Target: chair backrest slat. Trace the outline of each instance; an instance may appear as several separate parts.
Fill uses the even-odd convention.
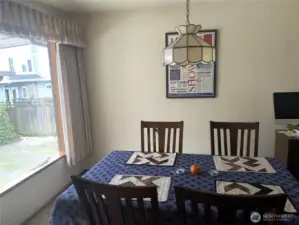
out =
[[[142,225],[146,225],[146,219],[145,221],[146,216],[145,214],[144,203],[142,198],[138,198],[137,200],[138,206],[138,212],[139,222],[138,224]]]
[[[230,152],[231,150],[231,155],[235,155],[239,154],[237,152],[238,144],[237,139],[238,141],[238,130],[236,129],[229,129],[230,137],[230,143],[231,147]],[[223,151],[220,149],[218,149],[218,151]],[[218,137],[219,139],[222,137]]]
[[[173,149],[176,149],[176,128],[174,128],[173,131],[173,145],[172,143]]]
[[[170,147],[171,133],[171,129],[169,128],[167,128],[167,146],[166,147],[167,151],[165,152],[169,153],[170,151]]]
[[[240,122],[218,122],[210,121],[211,145],[211,149],[212,155],[243,156],[253,156],[257,157],[258,155],[259,128],[259,122],[252,123],[246,122],[238,123]],[[250,153],[253,147],[253,154]],[[252,131],[255,134],[252,137]],[[215,140],[215,136],[217,137]]]
[[[183,121],[177,122],[157,122],[141,121],[141,152],[157,152],[176,153],[174,152],[182,153],[183,143],[183,125],[184,125]],[[146,150],[145,143],[146,138],[147,140],[147,148]],[[151,133],[154,135],[151,139]]]
[[[241,129],[241,135],[240,150],[240,154],[242,155],[247,153],[244,153],[244,129]]]
[[[247,148],[246,155],[249,156],[250,156],[250,141],[248,140],[251,140],[251,133],[249,130],[247,133]]]
[[[90,204],[90,208],[94,215],[97,215],[94,218],[95,222],[99,224],[103,223],[102,222],[102,219],[100,213],[99,215],[99,211],[100,211],[94,196],[93,193],[87,190],[86,191],[86,195],[88,200]]]
[[[244,222],[249,222],[248,212],[256,211],[262,213],[266,212],[273,213],[273,209],[275,209],[275,213],[283,213],[287,198],[287,195],[283,194],[275,195],[261,195],[257,196],[243,195],[230,195],[205,192],[190,189],[181,187],[175,187],[175,192],[178,211],[182,224],[187,225],[187,219],[188,213],[186,213],[186,202],[191,201],[192,213],[194,224],[200,225],[204,219],[199,215],[198,206],[199,203],[210,206],[215,206],[218,210],[217,224],[232,224],[236,219],[238,209],[244,211],[243,218]],[[207,215],[205,210],[203,216],[206,217]]]
[[[98,196],[98,203],[97,201],[98,205],[99,215],[103,215],[101,217],[101,224],[108,224],[110,225],[109,216],[108,218],[109,213],[108,215],[108,210],[106,205],[101,194],[96,195]]]
[[[71,176],[72,180],[80,200],[85,209],[90,221],[90,225],[133,225],[135,224],[146,225],[147,221],[151,221],[153,225],[159,224],[159,209],[157,195],[157,190],[156,186],[142,187],[127,187],[111,185],[88,180],[77,176]],[[147,207],[144,207],[144,198],[151,199],[151,210],[147,212]],[[147,220],[147,215],[149,215],[154,220]]]
[[[192,213],[193,213],[195,225],[197,222],[198,221],[200,221],[199,211],[198,206],[198,202],[193,200],[191,200]]]
[[[110,196],[107,196],[108,207],[109,211],[110,214],[113,215],[111,219],[111,225],[124,225],[124,216],[121,203],[121,199],[108,195]]]
[[[159,129],[158,131],[159,147],[159,152],[163,152],[165,151],[164,147],[165,149],[165,135],[167,128],[165,129]]]
[[[218,140],[218,149],[222,149],[221,144],[221,138],[218,137],[221,137],[220,129],[217,130]]]
[[[126,203],[126,213],[125,211],[126,218],[126,222],[129,224],[134,224],[135,219],[134,214],[134,210],[132,204],[132,200],[129,198],[127,198],[125,199]]]
[[[223,130],[224,134],[224,152],[226,156],[228,153],[228,148],[227,133],[227,129],[225,129]]]
[[[152,213],[153,211],[152,216],[152,224],[159,224],[159,211],[158,213],[159,208],[158,203],[158,199],[156,198],[152,198],[151,201]]]
[[[147,138],[148,144],[148,149],[152,148],[151,147],[151,130],[149,129],[147,129],[147,134],[148,140]]]
[[[156,149],[157,145],[156,136],[158,131],[155,129],[153,129],[153,148],[154,152],[157,152],[157,147]],[[159,147],[160,149],[160,146]]]

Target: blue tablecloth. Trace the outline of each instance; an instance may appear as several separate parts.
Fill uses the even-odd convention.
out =
[[[211,168],[215,168],[214,162],[211,155],[179,154],[178,153],[174,167],[154,166],[126,165],[126,161],[131,157],[132,152],[128,151],[113,151],[89,170],[83,177],[93,180],[108,183],[117,174],[147,175],[160,176],[171,176],[172,178],[170,191],[168,201],[164,203],[160,203],[160,210],[166,215],[164,224],[174,224],[174,215],[177,211],[173,186],[182,186],[200,190],[215,192],[215,180],[230,181],[271,184],[282,186],[293,203],[299,213],[299,184],[286,168],[275,158],[267,158],[270,163],[276,171],[276,174],[263,173],[241,172],[220,172],[216,178],[212,177],[207,173]],[[89,225],[87,217],[78,199],[75,189],[72,185],[63,193],[58,198],[53,209],[51,220],[51,225]],[[195,163],[200,164],[203,170],[203,175],[193,175],[188,172],[184,174],[180,175],[173,173],[175,167],[183,167],[189,172],[190,165]],[[294,219],[285,224],[299,224],[299,217],[294,215]]]

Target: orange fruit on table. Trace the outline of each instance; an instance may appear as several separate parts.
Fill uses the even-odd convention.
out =
[[[199,165],[195,164],[193,164],[190,169],[190,172],[193,174],[201,174],[202,170],[201,172],[201,167]]]

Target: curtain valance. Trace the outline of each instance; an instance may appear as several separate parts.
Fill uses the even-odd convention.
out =
[[[53,41],[61,43],[80,47],[84,47],[85,43],[83,37],[83,33],[81,27],[76,23],[52,16],[31,8],[11,1],[5,0],[0,0],[0,32],[7,34],[15,35],[21,37],[25,37],[33,40],[42,42]]]

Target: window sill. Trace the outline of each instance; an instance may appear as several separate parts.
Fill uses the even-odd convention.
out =
[[[1,190],[0,195],[0,197],[11,191],[32,177],[38,174],[56,162],[64,158],[65,158],[65,152],[60,152],[57,156],[52,158],[51,161],[44,165],[32,171],[28,172],[21,177],[9,183],[5,188]]]

